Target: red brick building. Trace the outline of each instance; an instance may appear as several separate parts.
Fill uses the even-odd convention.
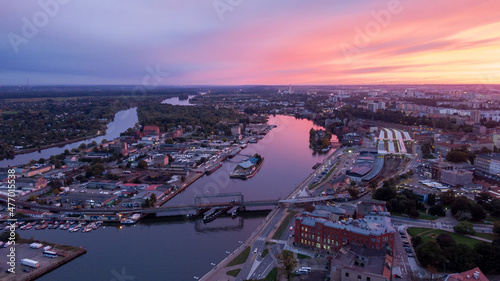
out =
[[[324,218],[312,217],[309,212],[304,212],[302,215],[295,218],[295,233],[294,240],[297,245],[327,251],[337,252],[343,245],[348,244],[363,246],[374,249],[381,250],[388,246],[394,249],[394,240],[395,230],[391,225],[390,217],[384,216],[367,214],[365,218],[354,220],[350,219],[336,222]]]
[[[159,136],[160,134],[160,130],[158,126],[144,126],[144,127],[143,131],[145,135],[154,135]]]

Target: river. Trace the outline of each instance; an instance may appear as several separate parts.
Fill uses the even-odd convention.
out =
[[[67,149],[71,150],[78,147],[83,143],[88,144],[95,140],[98,144],[104,139],[111,140],[120,136],[121,133],[138,123],[137,108],[136,107],[121,111],[120,111],[115,114],[114,120],[107,125],[107,129],[105,135],[89,139],[68,144],[61,147],[55,147],[44,149],[40,151],[29,153],[16,155],[14,159],[5,159],[0,161],[0,167],[12,166],[25,164],[32,160],[38,160],[42,158],[48,159],[50,156],[63,153]]]
[[[170,280],[194,280],[195,276],[201,277],[234,250],[241,245],[239,241],[245,241],[264,219],[264,214],[234,219],[228,218],[220,218],[209,224],[184,220],[175,220],[162,218],[148,219],[132,226],[110,226],[88,233],[72,233],[60,230],[37,230],[19,231],[22,238],[34,237],[39,240],[85,247],[88,253],[44,276],[39,280],[114,280]],[[284,198],[302,182],[311,172],[314,164],[323,160],[329,154],[315,154],[309,147],[309,128],[319,128],[310,121],[287,116],[271,116],[268,123],[278,125],[256,144],[250,144],[236,157],[224,163],[222,167],[209,176],[205,176],[194,183],[167,204],[176,205],[192,204],[194,195],[234,192],[243,192],[246,200],[259,200]],[[244,180],[230,179],[228,175],[242,158],[257,152],[265,158],[262,168],[252,179]],[[130,279],[119,279],[124,276]]]

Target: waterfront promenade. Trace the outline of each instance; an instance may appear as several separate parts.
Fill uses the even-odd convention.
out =
[[[262,252],[266,247],[266,243],[285,219],[288,213],[286,208],[281,208],[277,209],[274,209],[244,243],[200,279],[205,281],[240,280],[244,280],[249,278],[254,270],[261,265],[262,260],[258,260]],[[324,166],[328,161],[333,160],[339,155],[341,149],[337,149],[323,161],[321,165],[315,170],[300,184],[288,195],[286,199],[291,199],[304,188],[305,188],[311,183],[314,178],[316,173],[322,170]],[[250,249],[250,254],[244,264],[226,267],[232,260],[245,250],[249,245]],[[241,269],[237,277],[233,277],[226,274],[231,269]],[[276,265],[271,265],[267,267],[267,271],[262,274],[266,274]],[[257,253],[253,253],[255,249],[257,249]],[[274,253],[270,253],[269,255],[274,255]]]

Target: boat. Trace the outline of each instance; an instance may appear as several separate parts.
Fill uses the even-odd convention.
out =
[[[320,166],[321,166],[321,163],[319,162],[317,163],[311,168],[315,170],[316,169]]]
[[[214,211],[207,215],[203,218],[203,223],[208,223],[214,220],[222,214],[225,213],[233,207],[234,206],[229,206],[222,208],[218,208],[214,210]]]
[[[258,172],[262,165],[264,161],[264,158],[257,154],[255,156],[249,159],[246,159],[241,162],[235,167],[234,171],[230,173],[230,177],[233,178],[247,179],[253,177]]]
[[[328,147],[320,150],[322,152],[328,152],[331,148],[333,146],[329,145]]]
[[[252,143],[257,143],[258,142],[256,138],[252,138],[247,142]]]
[[[138,221],[132,219],[126,218],[124,219],[123,219],[119,222],[122,224],[134,224]]]
[[[198,210],[194,213],[188,214],[186,217],[189,219],[194,219],[201,216],[202,215],[206,212],[210,210],[210,208],[202,208]]]
[[[240,145],[240,148],[243,149],[247,147],[247,145],[248,144],[244,143]]]
[[[222,166],[222,163],[221,162],[218,162],[210,164],[206,167],[206,174],[210,175],[212,173],[218,169]]]
[[[231,218],[236,218],[238,214],[238,210],[237,209],[235,210],[231,213]]]
[[[240,151],[241,153],[241,148],[238,147],[232,151],[228,156],[229,159],[230,157],[230,159],[237,155]]]

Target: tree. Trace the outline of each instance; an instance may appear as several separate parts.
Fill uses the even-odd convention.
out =
[[[450,269],[454,269],[456,271],[464,271],[469,270],[475,267],[474,260],[475,259],[473,250],[468,246],[464,244],[458,244],[454,246],[448,248],[444,251],[445,257],[446,255],[446,260]]]
[[[441,194],[440,197],[441,201],[444,205],[448,205],[452,204],[455,200],[455,192],[452,190],[450,190],[446,192]]]
[[[347,190],[349,194],[352,198],[357,198],[358,194],[359,196],[359,191],[357,189],[353,188],[350,188]]]
[[[472,220],[472,215],[470,211],[466,210],[461,210],[455,215],[457,220],[462,221],[467,221]]]
[[[428,196],[427,200],[427,204],[430,206],[431,206],[435,205],[436,201],[436,195],[434,193],[430,193]]]
[[[444,256],[442,251],[440,247],[436,242],[431,240],[424,243],[418,246],[415,251],[419,260],[423,267],[432,267],[436,268],[439,267],[443,260]]]
[[[33,194],[32,195],[31,194],[27,200],[28,201],[35,201],[37,198],[37,196]]]
[[[8,241],[9,237],[10,239],[10,233],[12,232],[8,231],[2,231],[0,234],[0,241],[4,241],[4,242]],[[15,241],[18,241],[19,239],[19,235],[16,231],[15,236]]]
[[[445,233],[440,233],[436,239],[437,244],[438,243],[441,248],[441,249],[445,250],[447,248],[455,246],[455,242],[454,240],[449,234]]]
[[[463,234],[467,234],[471,235],[475,234],[475,230],[474,232],[473,227],[472,223],[471,223],[467,221],[461,221],[453,228],[456,233]]]
[[[49,188],[50,186],[51,188],[52,189],[60,189],[62,187],[62,183],[58,180],[54,180],[56,179],[52,180],[48,183]]]
[[[72,177],[68,177],[64,179],[64,185],[68,186],[72,184],[74,181]]]
[[[475,256],[475,264],[479,266],[484,273],[488,273],[498,269],[498,265],[500,264],[500,246],[493,243],[480,242],[480,243],[475,244],[474,248]]]
[[[482,205],[483,207],[489,204],[493,199],[489,192],[483,191],[475,196],[475,202],[478,204]]]
[[[420,236],[416,236],[411,238],[411,242],[414,248],[416,248],[423,243],[423,241],[421,237]]]
[[[390,186],[386,186],[376,190],[373,194],[373,198],[378,200],[387,201],[388,201],[396,196],[396,191],[394,187]]]
[[[430,153],[434,152],[434,150],[432,144],[429,142],[424,142],[421,146],[421,150],[423,158],[431,158],[432,154]]]
[[[369,183],[369,188],[373,191],[375,191],[378,186],[378,182],[374,180],[371,180]]]
[[[165,144],[173,144],[174,143],[173,139],[169,137],[170,138],[166,138],[165,140]]]
[[[473,204],[471,210],[470,210],[472,217],[473,220],[476,221],[480,221],[485,219],[486,218],[486,214],[482,206],[478,204]]]
[[[470,211],[472,208],[472,204],[467,197],[463,196],[460,196],[455,199],[451,206],[451,212],[454,216],[455,215],[460,211]]]
[[[292,275],[293,277],[294,270],[298,263],[297,259],[294,257],[294,253],[290,251],[284,250],[279,254],[278,254],[277,258],[281,263],[282,268],[285,273],[286,273],[288,281],[289,280],[291,280]]]
[[[175,159],[171,154],[167,154],[168,160],[169,158],[169,163],[171,163],[175,161]]]
[[[493,230],[493,234],[494,233],[498,235],[500,235],[500,221],[496,221],[494,224]]]
[[[157,201],[157,198],[155,193],[153,193],[150,198],[151,198],[151,203],[152,207],[154,207]]]
[[[446,214],[446,212],[443,205],[441,204],[436,204],[438,205],[431,206],[428,211],[430,215],[437,216],[445,216]]]
[[[466,162],[469,158],[469,156],[467,152],[465,151],[452,149],[452,150],[447,153],[446,158],[447,161],[455,163]]]
[[[148,165],[146,161],[142,160],[137,164],[137,166],[138,168],[143,169],[147,169],[148,167]]]

